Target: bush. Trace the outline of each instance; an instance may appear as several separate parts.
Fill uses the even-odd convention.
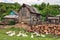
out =
[[[10,20],[9,23],[11,25],[13,25],[17,23],[13,20]]]

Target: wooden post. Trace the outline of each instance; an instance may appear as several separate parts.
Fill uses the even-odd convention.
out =
[[[60,23],[60,15],[59,17],[59,25]]]
[[[32,30],[31,18],[31,13],[30,15],[30,24]]]

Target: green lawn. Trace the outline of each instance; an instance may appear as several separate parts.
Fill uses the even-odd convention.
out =
[[[14,28],[9,28],[7,29],[0,29],[0,40],[60,40],[60,38],[56,36],[48,35],[45,36],[47,37],[36,37],[36,36],[33,38],[30,37],[30,35],[30,33],[28,33],[29,36],[27,37],[19,37],[15,36],[17,35],[11,37],[7,35],[6,36],[6,32],[10,30],[16,31],[16,35],[18,33],[18,31],[20,31],[19,27],[18,29]]]

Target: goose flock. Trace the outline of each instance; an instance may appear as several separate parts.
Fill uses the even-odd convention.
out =
[[[24,32],[20,31],[19,32],[17,35],[15,31],[9,31],[5,33],[9,36],[12,36],[16,35],[17,36],[28,37],[27,33],[22,33]],[[37,33],[38,32],[33,32],[35,33],[31,33],[31,38],[34,38],[34,34],[36,37],[40,37],[41,35],[41,37],[45,37],[45,35]]]

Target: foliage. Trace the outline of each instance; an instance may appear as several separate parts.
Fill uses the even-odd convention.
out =
[[[60,14],[60,5],[51,5],[48,3],[49,4],[43,3],[40,5],[36,5],[38,4],[32,5],[38,9],[39,13],[43,15],[43,18],[46,17],[47,13],[48,14],[52,16],[55,16]]]
[[[10,20],[9,23],[10,25],[14,25],[16,22],[14,20]]]
[[[6,15],[8,15],[11,11],[12,10],[17,12],[19,10],[20,6],[20,4],[16,3],[0,3],[0,20]]]
[[[43,2],[43,3],[39,5],[35,4],[31,5],[36,8],[38,8],[36,9],[40,12],[39,13],[43,15],[42,18],[43,19],[45,19],[45,17],[48,13],[49,14],[53,16],[59,15],[60,13],[60,5],[50,5],[49,3],[47,4]],[[13,10],[17,12],[18,12],[18,11],[21,7],[21,5],[17,3],[0,3],[0,21],[4,16],[9,14],[11,10]]]

